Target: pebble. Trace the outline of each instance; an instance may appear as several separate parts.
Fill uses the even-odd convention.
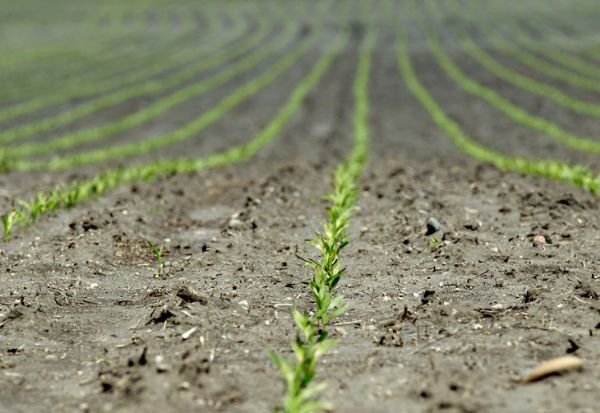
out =
[[[425,235],[430,235],[436,232],[441,229],[442,229],[442,225],[440,223],[437,219],[433,217],[429,217],[426,222],[427,231]]]

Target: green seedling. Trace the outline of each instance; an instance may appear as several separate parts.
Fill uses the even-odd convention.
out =
[[[326,331],[317,331],[314,316],[310,316],[293,309],[293,318],[300,333],[292,345],[295,357],[295,364],[290,362],[272,351],[268,352],[270,358],[280,372],[286,385],[286,391],[283,402],[283,411],[287,413],[316,413],[324,410],[331,409],[331,405],[320,401],[315,398],[326,388],[326,383],[313,384],[312,380],[316,375],[316,364],[319,358],[329,349],[335,345],[335,340],[329,339]]]
[[[360,49],[357,73],[354,84],[355,109],[354,118],[354,150],[335,170],[333,190],[326,197],[330,204],[328,211],[328,220],[324,223],[322,232],[317,234],[313,240],[308,242],[320,252],[320,260],[298,257],[314,270],[309,284],[315,308],[309,315],[294,309],[292,315],[299,331],[296,340],[291,344],[296,359],[290,361],[269,350],[269,356],[282,375],[286,388],[282,409],[286,413],[315,413],[331,408],[330,404],[320,401],[320,394],[326,387],[325,383],[313,383],[316,376],[316,365],[321,356],[337,342],[329,338],[328,328],[332,320],[344,313],[347,308],[343,296],[335,294],[335,290],[345,272],[340,263],[339,253],[349,244],[347,232],[351,215],[359,192],[356,183],[363,171],[367,155],[368,127],[368,99],[367,88],[372,54],[376,41],[376,33],[370,30],[364,39]]]
[[[14,159],[13,159],[9,157],[2,151],[0,151],[0,173],[7,173],[13,170],[14,168]]]
[[[164,264],[163,260],[164,244],[157,248],[150,240],[149,240],[146,241],[154,257],[157,264],[162,267]]]
[[[440,246],[441,241],[434,237],[428,240],[428,245],[430,249],[435,249],[439,244]]]
[[[156,207],[147,207],[146,210],[146,214],[149,215],[160,215],[161,211],[161,208],[158,206],[154,206]]]
[[[22,222],[26,222],[27,216],[20,210],[14,210],[10,212],[1,216],[2,223],[4,235],[6,239],[11,237],[13,228],[16,223],[20,221]]]
[[[29,216],[29,222],[35,222],[39,216],[43,214],[48,210],[55,205],[54,202],[51,202],[52,198],[52,194],[50,197],[40,191],[32,201],[28,202],[22,200],[18,200],[17,203],[26,211]]]

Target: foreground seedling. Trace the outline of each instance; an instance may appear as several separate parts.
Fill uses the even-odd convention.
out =
[[[158,275],[162,274],[164,270],[164,262],[163,257],[164,249],[164,245],[156,246],[149,240],[145,240],[152,253],[159,270],[159,274]]]
[[[330,338],[328,328],[332,321],[346,311],[347,307],[342,296],[335,293],[335,289],[345,272],[340,263],[340,251],[349,244],[347,233],[350,219],[358,196],[358,189],[356,183],[363,171],[367,156],[368,130],[368,98],[367,91],[372,52],[376,42],[376,33],[369,31],[361,46],[357,73],[354,84],[355,111],[354,116],[354,148],[349,157],[336,168],[333,189],[326,197],[331,202],[328,211],[328,220],[324,223],[322,232],[316,234],[315,239],[309,242],[320,252],[320,260],[298,257],[314,270],[309,285],[315,308],[310,312],[304,312],[294,309],[292,313],[298,332],[295,340],[291,345],[295,358],[291,361],[269,350],[269,356],[282,375],[286,388],[282,409],[286,413],[312,413],[330,409],[331,405],[320,400],[319,395],[326,387],[326,383],[314,383],[316,375],[316,364],[326,351],[336,344],[336,340]]]
[[[22,211],[18,210],[15,210],[1,216],[2,223],[4,236],[8,239],[12,235],[12,231],[15,224],[20,221],[25,221],[26,217]]]

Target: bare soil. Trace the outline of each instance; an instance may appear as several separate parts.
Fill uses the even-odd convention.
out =
[[[311,302],[307,282],[311,273],[295,255],[316,256],[306,242],[325,218],[326,202],[321,197],[331,186],[331,172],[351,144],[352,87],[359,38],[355,38],[282,134],[251,161],[239,165],[124,186],[96,200],[51,215],[0,244],[0,412],[162,412],[169,411],[234,412],[268,412],[280,403],[283,387],[277,372],[267,358],[266,349],[287,353],[295,332],[290,309],[310,309]],[[324,397],[335,404],[335,412],[597,412],[600,389],[600,208],[597,198],[568,185],[506,172],[475,162],[457,150],[407,90],[399,74],[393,47],[393,30],[384,29],[374,58],[371,82],[371,153],[350,235],[351,243],[341,256],[349,273],[338,286],[350,307],[333,328],[339,343],[319,365],[319,378],[330,383]],[[412,50],[417,70],[424,83],[475,140],[521,155],[558,157],[598,167],[598,159],[550,143],[507,120],[500,112],[473,99],[445,78],[426,50]],[[261,127],[315,59],[307,58],[272,87],[260,93],[193,142],[171,152],[208,153],[249,136]],[[69,173],[0,175],[2,206],[40,186],[100,170],[90,168]],[[567,354],[578,355],[585,368],[530,384],[516,383],[513,377],[547,359]],[[488,76],[485,84],[526,103],[527,93]],[[155,262],[145,240],[165,247],[164,266]],[[577,118],[559,115],[567,109],[547,104],[544,117],[556,113],[564,127]],[[427,217],[437,217],[444,229],[425,236]],[[483,70],[457,54],[465,70]],[[597,130],[596,119],[574,129]]]

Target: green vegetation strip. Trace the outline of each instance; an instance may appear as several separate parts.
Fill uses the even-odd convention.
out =
[[[478,62],[489,71],[500,78],[522,89],[535,94],[549,98],[560,105],[577,112],[594,116],[600,116],[600,105],[575,98],[563,92],[552,85],[535,80],[505,66],[484,50],[477,45],[462,28],[458,27],[454,29],[458,36],[462,50]],[[431,1],[427,1],[428,10],[438,19],[444,18],[435,3]],[[453,7],[451,11],[456,13],[456,8],[460,7],[454,2],[450,2]]]
[[[3,70],[22,69],[35,61],[36,65],[43,61],[58,58],[62,62],[67,58],[71,57],[70,52],[75,48],[89,47],[87,51],[94,53],[103,49],[109,50],[110,47],[122,47],[132,40],[123,36],[137,35],[141,33],[130,29],[100,33],[89,19],[84,18],[79,14],[67,14],[56,17],[45,17],[48,21],[43,24],[60,25],[58,29],[47,31],[45,36],[35,36],[31,38],[24,36],[16,36],[11,30],[19,30],[19,23],[13,20],[5,28],[4,38],[10,41],[9,50],[0,50],[0,66]],[[28,10],[25,24],[32,25],[37,24]],[[14,11],[9,7],[5,12],[10,13]],[[121,44],[116,43],[117,38],[121,38]],[[55,30],[60,34],[57,38],[54,34]],[[50,7],[62,7],[54,4]],[[51,43],[44,44],[49,39]],[[31,47],[34,41],[36,46]],[[43,13],[43,7],[39,11]],[[92,38],[93,43],[89,43]]]
[[[408,88],[429,113],[436,124],[451,137],[455,144],[465,153],[478,160],[490,163],[501,169],[527,174],[541,176],[570,183],[586,190],[594,194],[600,193],[600,176],[595,176],[590,170],[583,166],[566,164],[557,160],[539,160],[508,156],[477,143],[466,136],[458,124],[448,116],[417,78],[408,53],[404,34],[400,29],[397,41],[397,53],[399,67]]]
[[[358,68],[353,87],[355,105],[354,122],[354,148],[348,157],[335,169],[334,186],[327,196],[331,203],[328,209],[328,220],[323,224],[323,229],[311,243],[321,254],[320,259],[302,258],[314,271],[309,284],[315,307],[311,312],[301,312],[297,309],[293,309],[293,318],[298,330],[297,338],[291,345],[296,359],[292,361],[269,350],[269,355],[281,373],[286,387],[283,403],[283,412],[288,413],[308,413],[331,409],[329,404],[321,401],[319,395],[325,389],[326,383],[313,383],[317,372],[316,365],[325,352],[335,344],[336,340],[330,338],[328,328],[332,320],[342,314],[347,308],[342,295],[337,295],[335,289],[345,272],[341,264],[339,255],[341,251],[349,242],[347,230],[358,194],[357,181],[360,177],[364,168],[368,153],[368,84],[372,53],[376,43],[376,33],[370,30],[363,41],[360,50]]]
[[[158,41],[147,35],[143,45],[133,45],[129,43],[127,49],[117,48],[118,52],[111,51],[109,57],[99,61],[78,57],[86,66],[75,73],[67,62],[60,62],[54,68],[31,67],[32,74],[21,73],[16,79],[27,79],[25,87],[16,82],[11,82],[15,86],[10,94],[6,87],[1,99],[20,102],[0,114],[0,123],[44,107],[70,101],[74,98],[91,97],[114,90],[132,83],[136,83],[169,70],[176,70],[183,66],[191,64],[208,51],[218,50],[232,40],[242,36],[249,23],[236,13],[235,26],[223,36],[218,27],[207,36],[195,31],[177,36],[166,36]],[[163,59],[156,59],[157,54],[163,55]],[[36,82],[32,75],[39,77]]]
[[[136,97],[159,92],[164,89],[175,86],[246,51],[260,42],[262,38],[266,36],[269,28],[263,25],[261,30],[223,50],[223,44],[219,42],[212,44],[208,49],[209,55],[196,52],[193,59],[200,59],[197,63],[176,72],[168,76],[121,88],[113,92],[79,105],[72,109],[44,119],[23,125],[17,126],[0,132],[0,143],[5,143],[37,133],[44,132],[71,123],[76,120],[100,110]],[[104,92],[108,89],[112,89],[135,79],[143,78],[148,74],[153,75],[174,67],[171,61],[166,65],[161,59],[155,59],[158,63],[149,71],[144,69],[143,73],[136,71],[123,78],[113,79],[108,82],[88,84],[83,90],[66,89],[63,93],[54,94],[46,97],[29,101],[0,113],[0,122],[49,106],[65,102],[73,98],[75,93],[77,97],[92,96]]]
[[[594,116],[600,116],[600,105],[593,103],[580,100],[573,97],[550,85],[533,79],[523,75],[503,65],[482,49],[477,46],[464,32],[459,34],[462,47],[464,51],[477,61],[489,71],[500,78],[522,89],[535,94],[546,97],[561,105],[574,111]]]
[[[317,61],[309,72],[294,89],[286,102],[273,119],[255,136],[248,142],[205,157],[155,161],[141,165],[107,170],[93,178],[75,182],[67,187],[59,187],[49,192],[40,192],[28,202],[19,201],[17,207],[1,216],[5,237],[10,237],[15,226],[22,226],[34,223],[42,215],[61,208],[69,208],[89,199],[100,195],[125,183],[153,180],[159,176],[184,173],[222,166],[243,161],[250,158],[277,136],[296,112],[307,95],[317,84],[326,72],[334,59],[347,44],[348,36],[345,32],[338,35],[333,44]]]
[[[320,31],[313,31],[310,35],[304,38],[300,44],[292,49],[275,62],[272,66],[256,77],[241,86],[198,117],[179,128],[165,134],[147,138],[137,142],[126,143],[79,153],[72,155],[54,158],[48,161],[33,161],[25,160],[7,161],[16,170],[37,170],[44,169],[59,170],[66,169],[76,166],[85,165],[130,156],[141,155],[178,142],[191,138],[204,129],[221,118],[229,111],[273,82],[288,69],[315,44],[320,35]]]
[[[149,71],[151,67],[162,67],[166,61],[170,64],[184,61],[183,57],[194,56],[200,37],[206,34],[192,28],[181,33],[170,32],[154,40],[155,33],[146,31],[134,31],[118,32],[111,35],[111,42],[98,50],[98,35],[93,33],[82,33],[74,37],[83,39],[83,44],[74,46],[72,42],[62,46],[69,51],[59,59],[50,60],[36,59],[35,63],[10,74],[5,72],[2,78],[3,92],[0,99],[4,101],[11,100],[21,101],[32,96],[39,98],[41,93],[46,94],[54,90],[54,94],[64,94],[69,90],[73,93],[79,92],[78,88],[86,84],[103,81],[103,79],[114,77],[125,71],[141,71],[136,79],[141,77],[144,71]],[[207,29],[212,36],[220,35],[219,29],[213,21]],[[156,54],[159,50],[170,57],[164,60],[156,59]],[[236,23],[240,28],[246,24],[239,19],[239,12],[235,11]],[[234,27],[231,34],[238,32],[238,28]],[[4,120],[5,115],[1,115],[0,120]],[[231,37],[228,32],[225,37]]]
[[[470,2],[466,6],[454,0],[446,3],[452,10],[455,15],[468,18],[472,22],[474,26],[480,28],[479,32],[486,35],[487,38],[493,46],[506,55],[537,72],[556,80],[558,80],[579,88],[594,91],[600,91],[600,81],[587,77],[574,72],[566,68],[558,66],[526,50],[520,48],[509,41],[502,34],[499,30],[490,29],[498,22],[493,21],[489,21],[488,16],[492,13],[498,14],[503,12],[498,10],[490,11],[487,5],[484,9],[480,1]],[[505,33],[508,38],[513,29],[511,26]],[[514,28],[517,32],[521,30],[519,27]]]
[[[600,83],[600,68],[583,60],[572,54],[563,51],[554,47],[549,47],[545,44],[538,41],[528,35],[524,32],[516,25],[511,25],[510,30],[516,44],[530,51],[538,54],[563,66],[571,69],[584,75],[597,78]]]
[[[551,28],[546,25],[548,20],[553,18],[545,15],[544,19],[535,18],[528,22],[529,26],[535,29],[539,36],[550,40],[550,42],[566,50],[580,53],[594,59],[600,59],[600,49],[597,47],[599,35],[598,33],[591,34],[578,31],[573,32],[571,27],[566,27],[563,21],[558,24],[563,27]],[[565,33],[571,31],[568,35]],[[558,23],[555,20],[554,24]]]
[[[493,45],[504,53],[518,61],[542,74],[557,80],[563,81],[573,86],[594,91],[600,91],[600,81],[579,75],[567,69],[555,65],[530,53],[525,50],[517,48],[497,33],[491,32],[488,37]]]
[[[514,121],[522,125],[539,131],[574,149],[589,152],[600,153],[600,141],[595,141],[591,139],[580,137],[566,131],[555,124],[543,118],[529,114],[528,112],[504,98],[492,89],[482,85],[469,78],[452,60],[440,45],[436,35],[430,31],[428,37],[428,44],[431,52],[438,63],[449,76],[461,87],[466,91],[481,98],[496,108],[504,113]]]
[[[157,101],[142,109],[117,121],[88,129],[80,130],[48,141],[31,143],[15,147],[8,147],[0,150],[0,159],[13,159],[30,155],[70,148],[76,145],[105,138],[125,131],[149,121],[179,104],[199,96],[224,84],[228,81],[250,70],[269,57],[279,51],[289,43],[296,31],[296,27],[292,25],[287,25],[283,33],[273,36],[271,43],[262,46],[242,59],[224,68],[216,74],[200,81],[186,86],[173,92]],[[204,69],[220,63],[222,56],[218,56],[218,59],[208,59],[203,61]],[[146,91],[152,87],[161,88],[160,82],[148,83]],[[238,53],[244,53],[246,49],[239,47]],[[260,38],[255,38],[253,46],[259,42]],[[116,97],[121,99],[121,94],[117,92]]]

